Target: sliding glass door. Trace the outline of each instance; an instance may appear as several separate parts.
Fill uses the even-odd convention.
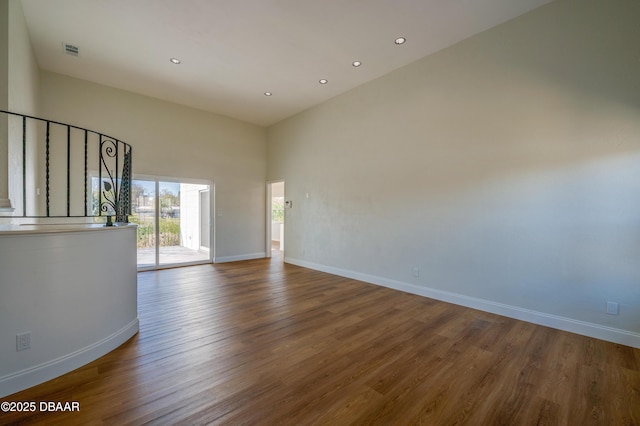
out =
[[[157,264],[156,235],[156,226],[157,222],[156,215],[156,182],[151,180],[133,179],[131,187],[132,214],[129,219],[129,221],[138,225],[137,232],[137,262],[138,268],[155,268]]]
[[[210,203],[210,184],[162,180],[158,178],[139,178],[132,181],[132,214],[130,221],[138,224],[138,269],[144,269],[210,262],[212,257],[209,245],[211,234],[210,205],[203,205],[202,199],[206,199],[205,203]]]

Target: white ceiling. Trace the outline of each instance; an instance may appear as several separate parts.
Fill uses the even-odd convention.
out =
[[[272,124],[373,79],[542,5],[549,0],[21,0],[32,43],[39,65],[43,69],[193,107],[265,126]],[[63,53],[63,42],[80,47],[80,55],[76,57]],[[408,38],[404,45],[398,46],[393,42],[399,35]],[[179,66],[169,62],[174,56],[182,61]],[[354,60],[363,61],[358,69],[351,65]],[[322,77],[330,81],[325,86],[317,83]],[[274,93],[270,98],[263,94],[268,91]]]

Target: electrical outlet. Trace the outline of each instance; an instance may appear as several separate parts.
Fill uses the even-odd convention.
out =
[[[16,350],[19,351],[30,349],[31,346],[30,341],[31,333],[29,332],[25,332],[27,333],[23,333],[16,335]]]
[[[412,270],[412,276],[416,278],[418,278],[420,275],[420,268],[418,267],[414,267]]]
[[[619,311],[619,304],[616,302],[607,301],[606,306],[606,313],[612,315],[618,315]]]

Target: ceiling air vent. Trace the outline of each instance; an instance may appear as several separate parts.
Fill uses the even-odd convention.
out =
[[[70,55],[77,56],[79,56],[79,49],[77,46],[66,43],[63,43],[63,46],[64,52]]]

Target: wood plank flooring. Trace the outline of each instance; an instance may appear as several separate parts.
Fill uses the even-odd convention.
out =
[[[79,401],[81,412],[0,414],[0,424],[106,424],[343,425],[396,424],[453,425],[640,425],[640,350],[551,329],[270,260],[268,259],[139,273],[139,302],[140,332],[117,350],[72,373],[1,400],[8,401]]]

